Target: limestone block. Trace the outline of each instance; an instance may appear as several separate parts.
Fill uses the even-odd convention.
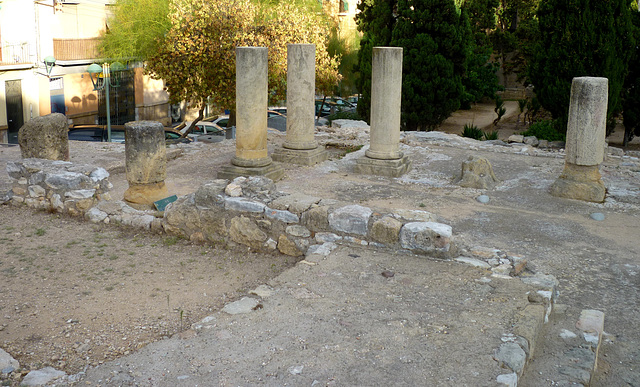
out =
[[[107,213],[102,211],[95,207],[92,208],[88,210],[85,214],[85,218],[86,218],[93,223],[98,223],[104,221],[104,219],[108,217]]]
[[[534,136],[527,136],[525,137],[524,138],[524,142],[527,146],[528,145],[535,147],[539,146],[540,141]]]
[[[53,160],[69,160],[68,131],[68,123],[65,115],[58,113],[53,113],[45,116],[36,117],[28,121],[19,129],[18,140],[23,158],[35,158]]]
[[[342,237],[336,234],[327,232],[316,232],[315,235],[315,241],[319,243],[335,242],[340,240],[343,238]]]
[[[306,211],[314,205],[320,202],[321,198],[316,197],[303,194],[299,193],[295,193],[290,195],[280,197],[275,199],[270,203],[270,207],[281,210],[288,210],[299,215]]]
[[[577,77],[572,81],[566,140],[566,162],[582,166],[595,166],[603,162],[604,157],[608,96],[608,79],[593,77]]]
[[[397,243],[399,234],[402,227],[402,223],[391,217],[387,216],[375,221],[372,225],[371,231],[371,235],[372,239],[378,242],[385,244],[390,244]]]
[[[228,183],[228,181],[224,179],[218,179],[206,182],[197,189],[195,193],[195,206],[207,208],[224,205],[224,198],[223,194]]]
[[[200,209],[199,213],[201,229],[206,238],[213,241],[220,239],[216,235],[226,236],[228,231],[226,227],[227,223],[224,210],[216,208],[212,209]]]
[[[20,365],[18,361],[14,359],[11,355],[2,349],[0,347],[0,370],[3,369],[7,368],[12,367],[16,369],[20,368]]]
[[[180,198],[166,207],[164,216],[167,223],[170,225],[186,231],[189,234],[193,232],[201,230],[201,226],[199,214],[195,206],[194,195],[192,194]]]
[[[52,174],[48,174],[44,181],[46,186],[51,189],[58,190],[64,190],[66,191],[72,189],[84,188],[88,188],[92,185],[89,178],[83,174],[74,172],[62,171],[63,172]]]
[[[298,223],[299,219],[298,215],[288,211],[284,210],[280,210],[272,209],[266,206],[264,212],[266,217],[286,223]]]
[[[373,211],[369,208],[357,205],[349,205],[337,209],[330,213],[328,217],[329,226],[336,231],[360,235],[367,235],[368,231],[368,223]]]
[[[262,201],[270,200],[270,195],[276,191],[276,186],[273,180],[265,176],[250,176],[247,178],[238,178],[234,180],[241,188],[242,196],[258,200],[264,200]]]
[[[317,207],[311,208],[302,214],[302,223],[308,228],[313,231],[324,231],[328,229],[329,225],[328,219],[329,215],[328,216],[329,207],[324,206]]]
[[[65,376],[66,374],[65,372],[56,370],[52,367],[46,367],[39,370],[30,371],[24,378],[20,384],[22,386],[42,386],[46,385],[56,379]]]
[[[227,197],[225,200],[225,209],[229,210],[247,212],[257,213],[261,213],[265,211],[266,206],[262,203],[255,201],[248,200],[243,198]]]
[[[474,156],[471,156],[467,161],[463,162],[461,176],[458,183],[461,187],[481,189],[490,189],[494,188],[498,181],[493,171],[491,164],[487,159]]]
[[[285,231],[288,235],[291,235],[296,237],[300,237],[307,238],[311,236],[311,233],[306,227],[298,225],[292,225],[287,227]]]
[[[527,340],[529,347],[529,352],[533,357],[535,354],[535,347],[539,336],[545,322],[546,310],[545,306],[541,304],[529,304],[518,314],[516,323],[514,327],[514,334],[523,337]]]
[[[522,375],[523,370],[526,363],[526,352],[516,343],[511,342],[507,343],[503,343],[496,352],[494,358],[499,362],[500,366],[504,366],[507,367],[519,375]]]
[[[407,221],[420,222],[437,222],[437,216],[431,212],[420,210],[416,210],[396,209],[392,215],[397,218],[403,219]]]
[[[259,303],[259,301],[253,298],[249,297],[244,297],[238,301],[233,302],[226,305],[222,308],[222,312],[224,312],[232,315],[249,313],[255,309]]]
[[[524,136],[522,135],[514,135],[516,134],[509,136],[507,142],[512,143],[523,143],[524,141]]]
[[[293,256],[300,256],[304,254],[293,241],[291,241],[288,237],[283,234],[281,234],[278,239],[277,247],[280,252],[286,255]]]
[[[550,189],[551,195],[565,198],[600,203],[604,201],[606,193],[606,189],[603,182],[597,165],[591,166],[583,166],[572,164],[567,162],[561,175],[552,185]]]
[[[454,253],[455,249],[451,240],[452,236],[452,230],[451,226],[445,224],[432,222],[412,222],[404,225],[401,230],[399,239],[402,247],[410,250],[414,252],[439,256],[448,256]]]
[[[237,243],[251,247],[258,250],[269,237],[250,219],[243,216],[232,218],[230,223],[229,234],[232,240]]]
[[[45,196],[46,192],[45,189],[38,185],[32,185],[28,187],[29,196],[34,198],[36,197]]]

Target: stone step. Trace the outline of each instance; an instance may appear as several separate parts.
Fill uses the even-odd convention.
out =
[[[545,325],[539,340],[537,349],[526,369],[525,375],[519,380],[518,387],[529,387],[545,385],[562,386],[588,386],[597,367],[598,352],[601,344],[604,325],[604,312],[588,309],[581,310],[560,304],[556,304],[549,323]]]

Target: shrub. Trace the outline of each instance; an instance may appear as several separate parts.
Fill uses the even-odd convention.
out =
[[[483,135],[483,139],[484,141],[493,140],[498,140],[498,131],[493,131],[489,132],[484,132]]]
[[[465,124],[461,135],[464,137],[472,138],[478,140],[482,140],[484,134],[482,130],[481,130],[476,126],[472,124]]]
[[[344,111],[342,112],[338,112],[328,116],[326,118],[329,122],[330,125],[332,121],[340,119],[359,120],[363,120],[359,114],[357,112],[353,111],[349,111],[349,112]]]
[[[545,120],[534,123],[530,126],[528,130],[521,134],[525,136],[534,136],[540,140],[557,141],[565,141],[565,134],[558,130],[558,126],[560,126],[560,120]]]

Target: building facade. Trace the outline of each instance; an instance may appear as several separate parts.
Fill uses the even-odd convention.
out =
[[[86,68],[92,63],[101,63],[96,51],[100,34],[107,28],[110,0],[87,0],[81,1],[59,0],[0,0],[0,143],[16,143],[19,128],[30,119],[54,112],[65,114],[70,124],[99,123],[106,121],[106,107],[104,91],[95,91]],[[135,120],[156,120],[166,125],[170,124],[168,96],[164,90],[162,81],[153,80],[143,74],[142,66],[130,65],[127,70],[119,74],[119,87],[110,89],[110,113],[113,125]],[[55,58],[55,65],[49,67],[44,63],[46,58]]]

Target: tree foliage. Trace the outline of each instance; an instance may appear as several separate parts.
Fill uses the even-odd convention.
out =
[[[629,72],[625,81],[623,93],[623,121],[625,129],[625,133],[623,143],[624,147],[635,136],[640,136],[640,12],[638,12],[636,2],[634,12],[632,12],[632,20],[634,27],[635,44],[632,57],[629,63]]]
[[[611,120],[620,109],[620,97],[631,53],[633,38],[629,4],[628,0],[572,0],[542,0],[538,12],[540,36],[528,71],[536,90],[536,94],[543,107],[552,113],[554,117],[566,124],[569,106],[571,82],[574,77],[585,76],[596,76],[609,78],[608,116]]]
[[[235,48],[241,46],[260,46],[269,48],[269,77],[270,97],[274,100],[285,99],[286,87],[287,44],[298,43],[316,44],[316,89],[320,92],[333,89],[340,77],[337,70],[339,58],[331,58],[327,51],[327,37],[332,21],[318,13],[313,2],[303,0],[295,2],[272,0],[257,1],[243,0],[117,0],[114,18],[110,24],[114,26],[104,37],[103,54],[115,58],[134,58],[145,61],[146,71],[155,78],[164,80],[171,102],[185,101],[202,110],[207,102],[222,108],[233,109],[235,104]],[[153,13],[153,20],[166,21],[166,27],[150,33],[139,34],[137,39],[130,37],[130,41],[121,43],[115,30],[130,31],[133,27],[142,30],[149,19],[145,12]],[[122,50],[111,50],[111,47],[122,47]],[[130,7],[134,4],[139,5],[135,10]]]
[[[396,5],[396,0],[387,1],[375,0],[362,0],[358,5],[359,12],[356,16],[356,21],[358,26],[358,30],[363,34],[360,43],[360,49],[358,52],[358,63],[354,69],[361,75],[356,82],[356,85],[361,94],[357,107],[357,111],[361,117],[365,117],[367,121],[370,119],[371,89],[371,85],[372,67],[371,69],[373,47],[380,46],[389,46],[391,42],[391,35],[395,24],[394,9]]]
[[[156,53],[165,35],[171,26],[169,18],[169,0],[118,0],[113,7],[113,13],[108,22],[108,28],[101,41],[99,51],[102,57],[120,61],[143,60]]]
[[[467,47],[465,38],[470,36],[465,30],[465,24],[453,0],[399,0],[395,1],[365,0],[359,4],[360,13],[357,17],[358,27],[363,33],[359,55],[358,69],[361,75],[359,86],[362,96],[358,106],[358,111],[362,117],[369,117],[370,101],[372,48],[376,46],[390,46],[403,47],[402,124],[404,130],[431,130],[460,107],[460,101],[463,94],[462,77],[465,71]]]
[[[462,76],[465,71],[467,48],[465,38],[467,32],[460,14],[452,0],[397,0],[397,20],[392,33],[391,46],[404,47],[402,97],[402,120],[405,130],[432,130],[452,113],[459,108],[463,93]]]

